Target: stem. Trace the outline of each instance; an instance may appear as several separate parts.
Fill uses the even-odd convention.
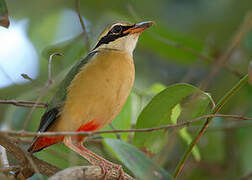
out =
[[[201,129],[197,135],[193,140],[186,151],[183,155],[175,170],[175,171],[173,176],[175,180],[179,174],[182,170],[186,160],[189,156],[193,148],[198,141],[201,136],[203,135],[207,128],[210,122],[212,121],[213,117],[209,117],[206,121]],[[248,74],[247,74],[229,91],[223,96],[212,111],[211,115],[212,114],[215,115],[234,94],[248,81]]]
[[[75,2],[75,6],[78,17],[83,31],[82,35],[83,34],[85,40],[85,44],[88,51],[90,51],[90,44],[87,31],[86,28],[86,27],[80,13],[80,0],[76,0]]]

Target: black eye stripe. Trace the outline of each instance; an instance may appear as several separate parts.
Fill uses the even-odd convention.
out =
[[[103,36],[97,44],[94,49],[95,49],[101,45],[104,44],[108,44],[108,43],[113,41],[121,37],[128,35],[130,33],[122,33],[125,31],[134,26],[135,25],[127,26],[116,25],[104,36]],[[118,30],[116,29],[119,28],[117,29],[121,31],[118,32],[116,33],[113,31]],[[117,26],[119,27],[117,27],[116,26]]]

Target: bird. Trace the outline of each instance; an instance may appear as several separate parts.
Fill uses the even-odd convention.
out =
[[[146,29],[152,26],[155,23],[151,21],[146,21],[137,24],[125,22],[117,22],[106,27],[99,37],[93,49],[82,59],[74,65],[59,85],[58,89],[49,104],[41,119],[39,127],[37,132],[90,132],[98,130],[109,124],[118,115],[125,103],[130,93],[134,83],[135,75],[135,70],[133,58],[133,52],[136,46],[140,34]],[[101,167],[104,172],[106,172],[106,167],[117,168],[123,173],[121,166],[113,163],[103,158],[84,147],[83,142],[86,136],[60,136],[35,136],[27,152],[34,153],[40,151],[47,147],[60,142],[86,159],[93,165],[97,165]]]

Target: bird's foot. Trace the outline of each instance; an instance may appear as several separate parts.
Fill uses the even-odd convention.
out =
[[[106,165],[102,162],[101,161],[98,165],[101,169],[103,176],[103,180],[106,180],[107,178],[108,172],[109,172]]]
[[[108,169],[108,172],[106,173],[111,173],[113,169],[114,169],[118,170],[120,174],[119,173],[119,178],[117,179],[122,180],[126,179],[125,178],[125,174],[121,165],[118,165],[110,162],[105,164],[107,169]]]
[[[101,168],[103,175],[103,180],[106,180],[107,179],[107,175],[113,172],[111,171],[114,169],[118,170],[120,174],[119,173],[119,178],[117,179],[121,180],[125,180],[125,174],[121,165],[119,165],[109,162],[110,163],[106,162],[99,162],[98,166]]]
[[[120,172],[119,176],[119,180],[124,180],[125,178],[125,174],[121,165],[114,164],[114,168],[118,169],[119,173]]]

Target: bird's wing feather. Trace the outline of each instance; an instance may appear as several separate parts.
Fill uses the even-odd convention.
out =
[[[94,52],[89,53],[86,57],[81,60],[74,65],[65,78],[61,83],[57,91],[49,105],[47,110],[42,117],[41,120],[38,130],[40,132],[45,132],[56,119],[60,116],[60,112],[64,104],[67,94],[67,89],[71,83],[74,78],[78,73],[81,69],[83,67],[96,55],[97,51],[92,51]]]

